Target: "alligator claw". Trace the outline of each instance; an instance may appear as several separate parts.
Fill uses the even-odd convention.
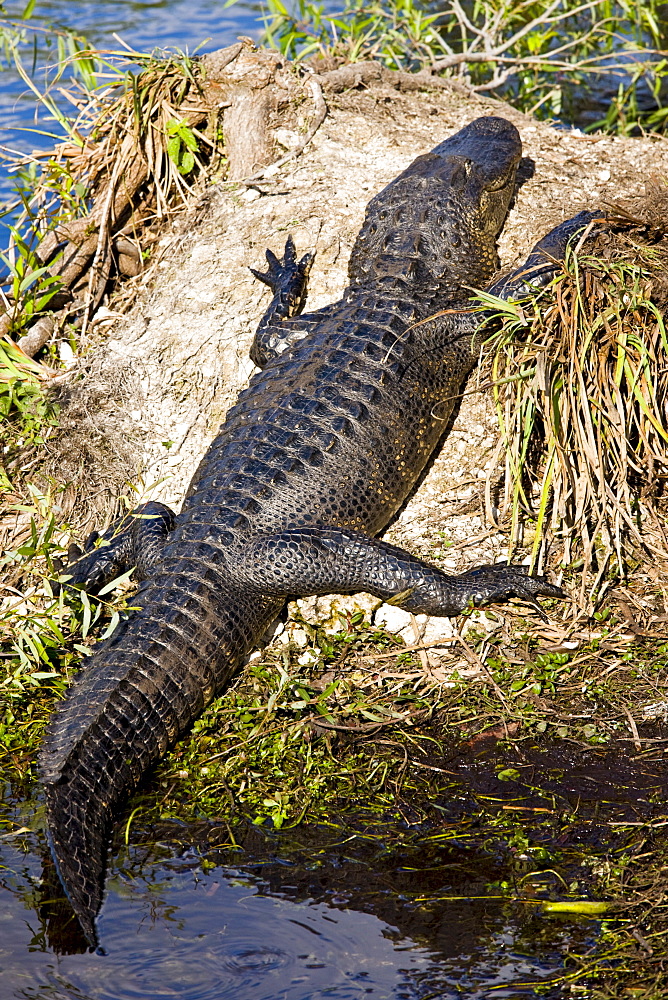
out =
[[[537,600],[538,596],[559,599],[567,598],[566,592],[560,587],[551,583],[542,575],[530,575],[526,566],[515,564],[498,564],[480,567],[461,575],[460,579],[476,584],[477,592],[474,597],[474,604],[478,605],[493,602],[501,602],[513,596],[528,603],[545,619],[545,614]]]
[[[85,549],[81,549],[76,543],[71,543],[68,547],[67,555],[68,563],[76,562],[83,554]]]
[[[307,253],[297,262],[296,248],[293,240],[290,235],[286,242],[282,261],[268,248],[265,254],[268,265],[268,270],[263,272],[251,267],[250,271],[259,280],[270,287],[273,293],[286,292],[297,297],[302,293],[314,259],[314,253]]]
[[[84,544],[83,552],[88,552],[92,550],[100,537],[100,532],[93,530],[89,535],[86,540]]]

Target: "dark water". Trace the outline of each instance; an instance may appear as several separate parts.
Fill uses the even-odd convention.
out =
[[[286,1000],[378,998],[483,997],[493,988],[498,997],[532,996],[534,985],[561,968],[566,950],[593,946],[599,924],[588,920],[547,921],[532,908],[494,899],[488,884],[504,872],[497,860],[461,852],[412,849],[389,853],[362,833],[347,831],[337,837],[319,829],[307,844],[251,831],[239,852],[209,846],[212,840],[227,840],[226,831],[211,825],[203,842],[201,830],[166,831],[161,843],[126,847],[114,859],[98,931],[106,954],[71,954],[74,940],[58,912],[50,916],[39,900],[46,895],[39,837],[19,837],[21,848],[5,841],[1,856],[4,870],[0,879],[0,996],[17,1000],[127,1000],[252,998],[256,1000]],[[422,906],[420,894],[432,895],[435,889],[463,898]]]
[[[0,816],[0,910],[0,999],[5,1000],[210,1000],[354,1000],[365,997],[404,1000],[511,998],[532,997],[538,984],[552,1000],[571,994],[557,980],[575,965],[568,955],[595,954],[601,922],[574,915],[547,915],[540,900],[596,898],[594,871],[647,848],[641,822],[662,818],[668,793],[668,765],[661,750],[644,755],[641,765],[622,740],[613,748],[584,748],[566,740],[538,747],[525,742],[513,749],[493,741],[453,748],[437,765],[458,776],[434,792],[421,816],[413,813],[418,803],[401,803],[406,820],[338,819],[333,810],[330,824],[278,831],[250,824],[236,828],[233,846],[226,826],[218,821],[133,823],[128,845],[123,835],[129,813],[119,822],[98,929],[105,955],[87,952],[63,903],[54,900],[54,875],[41,829],[42,807],[32,788],[6,790]],[[502,780],[497,773],[502,765],[515,766],[518,780]],[[165,794],[156,786],[144,790],[142,805]]]
[[[561,949],[573,944],[573,928],[557,928],[548,948],[532,945],[531,917],[519,922],[511,907],[476,901],[453,902],[421,921],[419,905],[403,915],[391,872],[384,871],[384,889],[359,878],[366,873],[351,859],[356,847],[350,840],[338,850],[320,847],[316,861],[272,856],[269,844],[255,858],[245,850],[242,863],[205,866],[198,848],[163,848],[144,853],[134,848],[126,853],[126,867],[113,870],[99,928],[106,954],[56,954],[35,910],[26,904],[42,874],[37,858],[5,847],[3,862],[17,874],[6,875],[0,936],[1,996],[25,1000],[152,1000],[169,996],[185,1000],[222,1000],[229,997],[274,1000],[393,998],[454,997],[463,989],[468,997],[483,997],[490,988],[528,984],[511,991],[514,996],[526,994],[562,960]],[[478,895],[483,887],[482,880],[454,878],[459,892]],[[582,944],[594,943],[591,924],[577,928]],[[421,875],[409,880],[419,889]],[[502,987],[497,996],[510,996]]]

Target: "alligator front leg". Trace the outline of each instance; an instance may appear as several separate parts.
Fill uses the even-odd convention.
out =
[[[174,526],[175,516],[171,509],[159,502],[149,502],[138,507],[127,516],[114,524],[102,534],[92,533],[85,544],[83,553],[74,546],[70,549],[72,560],[60,572],[69,579],[64,580],[66,585],[73,586],[93,594],[97,593],[108,583],[135,566],[135,580],[140,581],[146,579],[161,557],[163,546]]]
[[[233,572],[263,593],[284,596],[366,591],[386,601],[393,601],[409,612],[453,617],[468,607],[504,601],[514,596],[535,604],[538,596],[565,598],[565,592],[541,576],[528,575],[525,566],[500,564],[483,566],[457,576],[450,576],[400,548],[351,530],[333,527],[318,527],[283,531],[278,534],[257,537],[245,546]]]
[[[294,342],[304,336],[304,331],[280,327],[283,321],[299,315],[303,309],[306,299],[308,278],[314,258],[314,254],[308,253],[297,262],[295,246],[291,236],[287,239],[283,259],[279,260],[270,249],[266,251],[266,258],[269,266],[267,273],[250,268],[254,276],[271,288],[274,296],[258,327],[250,351],[250,357],[258,367],[263,368],[277,355],[281,353]]]
[[[505,300],[526,298],[545,286],[559,270],[560,264],[565,260],[569,244],[574,238],[580,236],[589,227],[596,223],[605,221],[605,213],[600,212],[582,211],[572,218],[555,227],[549,232],[535,245],[524,263],[509,274],[494,282],[488,287],[487,292]]]

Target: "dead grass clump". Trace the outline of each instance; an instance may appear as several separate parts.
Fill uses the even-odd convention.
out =
[[[660,515],[668,472],[668,338],[664,314],[668,284],[668,189],[660,187],[641,205],[628,210],[616,208],[610,229],[583,249],[573,248],[549,290],[513,316],[506,316],[501,332],[496,336],[490,363],[505,460],[502,511],[512,522],[511,546],[530,542],[532,565],[540,568],[557,555],[564,566],[583,566],[583,598],[588,581],[593,594],[608,568],[624,575],[632,550],[668,557],[668,544]]]
[[[32,327],[18,345],[32,357],[66,324],[83,333],[115,276],[135,277],[142,272],[145,259],[176,211],[189,204],[201,181],[217,175],[244,182],[261,177],[277,157],[272,128],[294,116],[297,105],[310,97],[315,119],[289,154],[274,164],[274,168],[301,153],[325,117],[326,107],[319,84],[312,78],[300,80],[279,54],[256,50],[248,38],[197,60],[181,55],[150,56],[139,53],[77,52],[76,60],[97,67],[64,93],[78,111],[72,122],[59,113],[48,93],[37,96],[65,129],[68,137],[45,154],[36,154],[10,164],[16,169],[30,167],[21,196],[25,212],[16,222],[6,256],[11,274],[11,287],[0,298],[0,337]],[[110,78],[113,84],[100,89],[96,77]]]
[[[42,292],[46,280],[52,283],[41,307],[56,313],[40,344],[24,337],[20,345],[34,355],[50,337],[55,323],[84,328],[103,297],[112,273],[135,277],[142,269],[144,253],[152,241],[145,231],[186,202],[192,191],[191,183],[216,145],[201,129],[212,112],[201,85],[202,67],[185,57],[143,59],[141,72],[117,73],[117,84],[100,92],[79,88],[68,96],[80,111],[69,129],[69,138],[57,145],[49,155],[34,183],[8,252],[21,274],[32,275],[35,292]],[[5,303],[4,332],[21,327],[29,317],[20,285]],[[31,253],[15,234],[28,226],[42,238]]]

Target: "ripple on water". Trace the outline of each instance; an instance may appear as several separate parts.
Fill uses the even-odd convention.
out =
[[[150,887],[117,882],[107,900],[100,921],[100,932],[107,954],[61,956],[54,965],[54,955],[43,954],[33,970],[32,984],[26,992],[15,992],[12,997],[38,1000],[247,1000],[345,1000],[393,998],[416,995],[408,986],[407,974],[426,972],[434,956],[405,940],[395,947],[396,930],[371,914],[332,908],[323,903],[296,902],[292,899],[262,895],[252,880],[198,874],[194,885],[192,872],[163,872],[159,882]]]

